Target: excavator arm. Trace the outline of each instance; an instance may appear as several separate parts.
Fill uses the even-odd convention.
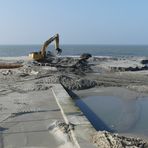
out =
[[[41,53],[44,58],[46,55],[46,50],[49,44],[55,40],[55,48],[58,52],[58,54],[61,54],[62,51],[59,47],[59,34],[57,34],[55,35],[47,40],[48,41],[45,41],[41,49]]]

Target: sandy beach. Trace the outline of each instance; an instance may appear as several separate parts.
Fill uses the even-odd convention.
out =
[[[145,57],[116,58],[110,57],[92,57],[86,61],[80,62],[78,56],[72,57],[53,57],[48,59],[48,62],[41,63],[30,60],[26,57],[0,58],[0,64],[19,64],[22,66],[18,68],[1,68],[0,71],[0,141],[0,147],[10,147],[14,148],[27,147],[71,147],[93,147],[111,147],[111,145],[122,147],[123,142],[126,147],[146,147],[147,137],[132,138],[121,135],[116,136],[106,131],[96,131],[84,115],[82,120],[78,114],[83,114],[79,109],[75,104],[76,95],[81,99],[82,99],[88,96],[95,95],[105,96],[110,95],[119,97],[123,100],[129,100],[134,99],[138,96],[143,97],[148,97],[148,78],[147,80],[148,70],[147,63],[143,64],[142,60],[146,60]],[[72,101],[64,101],[66,95],[66,99]],[[109,143],[107,139],[110,139],[110,144]],[[57,95],[57,101],[55,100]],[[81,125],[84,128],[80,128]]]

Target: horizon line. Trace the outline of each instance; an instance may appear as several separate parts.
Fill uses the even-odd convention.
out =
[[[93,45],[106,46],[148,46],[148,44],[89,44],[85,43],[87,44],[81,43],[82,44],[78,43],[79,44],[71,43],[66,44],[68,43],[64,44],[60,44],[60,46],[65,45]],[[44,44],[41,44],[37,43],[33,44],[27,43],[29,44],[24,43],[26,44],[0,44],[0,46],[21,46],[25,45],[23,46],[27,45],[25,46],[30,45],[40,45],[40,46]],[[51,44],[48,46],[52,45],[54,44]]]

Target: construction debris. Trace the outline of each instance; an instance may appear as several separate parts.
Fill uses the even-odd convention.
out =
[[[148,148],[148,144],[142,140],[138,138],[128,137],[130,138],[126,137],[117,135],[119,134],[110,133],[106,131],[99,131],[97,132],[93,135],[91,141],[92,139],[92,141],[97,147],[102,148]]]

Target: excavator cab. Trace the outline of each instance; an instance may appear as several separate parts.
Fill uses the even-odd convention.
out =
[[[29,57],[34,60],[37,61],[38,61],[44,58],[41,53],[42,52],[33,52],[29,54]]]
[[[38,61],[42,60],[46,58],[46,50],[48,46],[51,42],[55,41],[55,50],[57,50],[57,55],[60,55],[62,53],[62,49],[59,48],[59,34],[57,34],[55,35],[47,40],[48,41],[45,41],[40,51],[38,52],[33,52],[29,54],[29,57],[34,60]]]

